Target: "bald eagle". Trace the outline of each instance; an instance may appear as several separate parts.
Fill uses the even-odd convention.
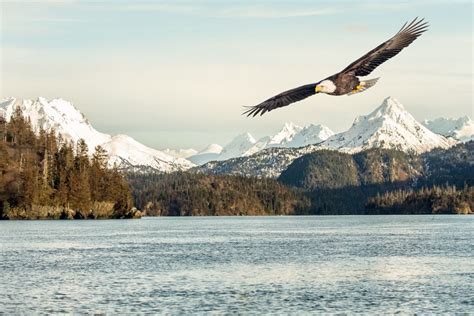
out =
[[[350,95],[364,91],[375,85],[379,78],[365,80],[361,80],[357,77],[368,75],[379,65],[398,54],[401,50],[409,45],[424,32],[428,29],[428,23],[423,19],[419,20],[416,17],[412,22],[404,24],[400,30],[392,37],[352,63],[340,72],[318,82],[301,86],[281,93],[255,106],[250,107],[243,114],[250,116],[262,115],[265,113],[301,100],[318,93],[323,93],[336,96],[343,95]]]

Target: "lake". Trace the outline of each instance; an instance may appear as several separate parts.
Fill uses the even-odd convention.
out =
[[[226,217],[144,218],[140,220],[56,221],[0,221],[0,311],[7,314],[56,313],[175,313],[238,312],[277,313],[314,312],[424,313],[465,312],[474,310],[474,216],[316,216],[312,217]]]

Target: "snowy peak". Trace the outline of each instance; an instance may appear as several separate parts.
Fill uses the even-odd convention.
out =
[[[424,120],[423,125],[429,129],[434,132],[442,135],[446,137],[450,137],[464,142],[474,139],[474,122],[469,116],[464,116],[457,119],[449,118],[439,118],[432,120]]]
[[[217,154],[221,153],[223,149],[223,147],[217,144],[211,144],[209,145],[198,153],[199,154],[206,154],[210,153]]]
[[[348,131],[334,135],[325,141],[321,146],[325,148],[329,148],[351,153],[357,152],[371,148],[386,148],[419,153],[427,151],[437,147],[446,148],[454,144],[445,138],[430,131],[416,120],[403,106],[399,101],[392,97],[387,97],[381,105],[368,115],[357,117],[352,126]]]
[[[326,126],[319,124],[317,125],[312,124],[306,127],[305,127],[300,131],[284,146],[289,148],[296,147],[301,147],[305,146],[319,143],[325,140],[334,135],[334,132]]]
[[[396,99],[392,97],[387,97],[380,106],[373,111],[367,115],[358,116],[354,121],[353,126],[361,124],[361,122],[367,122],[379,120],[384,119],[388,119],[392,120],[396,122],[401,120],[407,117],[414,120],[410,113],[408,113],[402,104]]]
[[[234,138],[224,149],[235,144],[241,144],[250,143],[254,144],[256,141],[254,137],[248,132],[246,132],[244,133],[239,135]]]
[[[109,155],[109,165],[116,165],[119,167],[130,168],[128,167],[139,168],[144,167],[167,172],[188,169],[194,165],[187,160],[181,159],[177,159],[163,152],[148,147],[138,142],[132,138],[126,135],[119,135],[113,136],[97,131],[77,108],[70,102],[60,99],[49,100],[41,97],[36,100],[23,100],[12,98],[0,101],[0,113],[6,120],[10,119],[16,108],[19,108],[24,116],[29,118],[35,131],[38,132],[42,129],[49,131],[54,129],[63,139],[75,143],[80,139],[85,139],[91,154],[98,144],[105,148]]]
[[[404,106],[396,99],[390,96],[385,99],[384,100],[382,104],[371,113],[367,116],[371,117],[376,118],[383,116],[389,117],[393,119],[397,119],[400,118],[403,114],[407,115],[406,114],[410,115],[406,110]]]
[[[213,160],[226,160],[232,158],[250,156],[266,148],[279,147],[291,148],[296,147],[301,147],[322,142],[334,134],[329,128],[323,125],[310,125],[304,128],[293,123],[289,122],[284,124],[281,130],[272,136],[266,136],[257,140],[249,133],[245,133],[237,136],[227,145],[220,151],[216,151],[212,153],[203,151],[195,155],[188,158],[192,162],[199,165],[206,163]]]
[[[268,141],[267,147],[279,147],[288,143],[295,137],[295,135],[299,133],[303,128],[297,125],[292,122],[288,122],[290,123],[285,123],[283,127],[280,131],[270,138],[269,143]]]
[[[246,132],[237,136],[228,144],[224,147],[218,158],[220,160],[224,160],[232,158],[241,156],[247,152],[248,150],[252,148],[257,141],[255,139],[250,133]]]

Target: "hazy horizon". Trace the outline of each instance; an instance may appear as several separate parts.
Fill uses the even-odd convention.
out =
[[[0,58],[0,97],[33,98],[60,98],[73,102],[99,131],[115,134],[127,134],[153,148],[202,148],[211,143],[226,144],[235,135],[248,131],[257,137],[274,133],[288,121],[299,125],[323,124],[338,132],[348,129],[356,116],[369,113],[388,96],[396,97],[418,120],[445,117],[473,116],[472,53],[472,5],[470,1],[362,2],[355,4],[348,2],[303,1],[287,2],[263,1],[256,5],[247,0],[225,5],[211,1],[99,1],[58,1],[1,1]],[[417,16],[423,17],[431,23],[429,30],[397,56],[378,67],[368,78],[382,77],[376,86],[363,93],[348,97],[315,96],[255,119],[242,116],[243,106],[254,105],[282,91],[304,84],[318,81],[338,71],[396,33],[404,22]]]

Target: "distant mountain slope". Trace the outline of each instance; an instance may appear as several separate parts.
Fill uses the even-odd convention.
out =
[[[217,158],[222,151],[223,147],[217,144],[210,144],[205,148],[194,155],[187,157],[188,160],[197,165],[201,165],[205,163],[210,161],[217,160]]]
[[[233,175],[264,177],[275,178],[295,159],[307,152],[308,146],[300,149],[294,148],[270,148],[262,150],[250,156],[234,158],[223,161],[212,161],[200,166],[191,169],[192,172],[202,173],[216,175],[226,174]]]
[[[460,143],[447,150],[438,149],[425,153],[421,156],[425,167],[425,176],[419,180],[419,185],[439,185],[454,184],[461,188],[463,185],[474,186],[474,141],[470,141],[465,143]]]
[[[374,148],[354,154],[350,154],[328,150],[320,150],[303,156],[297,159],[290,164],[287,169],[282,172],[278,180],[284,184],[302,188],[306,190],[325,189],[334,189],[355,186],[413,180],[423,174],[424,169],[420,157],[391,149],[382,149]]]
[[[448,118],[439,118],[432,120],[425,120],[422,124],[432,131],[438,134],[440,134],[446,137],[451,137],[458,140],[465,142],[470,140],[474,140],[474,121],[467,116],[456,119]]]
[[[351,128],[347,131],[332,136],[320,143],[299,148],[273,148],[261,150],[249,156],[220,162],[212,162],[193,169],[198,172],[214,174],[227,174],[250,175],[262,177],[276,177],[295,159],[305,154],[324,149],[335,150],[348,153],[355,153],[374,148],[380,148],[396,150],[412,153],[422,153],[437,148],[448,148],[457,142],[453,139],[449,140],[442,136],[432,132],[414,119],[396,99],[390,97],[385,99],[381,105],[368,115],[356,118]]]
[[[36,132],[41,129],[49,130],[54,129],[65,140],[76,143],[81,138],[85,140],[91,153],[97,145],[103,146],[108,152],[110,158],[109,163],[111,166],[115,164],[120,168],[138,170],[142,168],[149,170],[168,172],[180,170],[185,170],[190,168],[194,165],[185,159],[175,158],[163,152],[148,147],[125,135],[118,135],[114,136],[97,131],[77,108],[74,107],[72,103],[61,99],[48,100],[40,97],[36,100],[23,100],[12,98],[0,101],[0,115],[9,120],[16,107],[20,108],[24,116],[29,118]]]

